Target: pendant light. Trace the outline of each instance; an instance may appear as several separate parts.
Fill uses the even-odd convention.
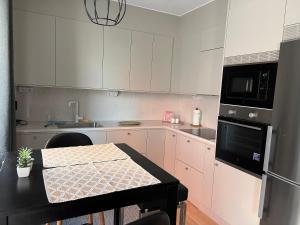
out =
[[[98,25],[107,26],[114,26],[119,24],[122,20],[123,19],[126,12],[126,0],[117,0],[113,3],[112,4],[112,0],[84,0],[84,4],[86,12],[91,22],[92,22]]]

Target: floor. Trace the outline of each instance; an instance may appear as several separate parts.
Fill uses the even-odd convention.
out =
[[[216,225],[218,224],[213,221],[207,216],[196,208],[194,205],[189,202],[187,202],[187,211],[186,224],[184,225]],[[124,219],[126,224],[135,220],[138,219],[138,210],[139,210],[137,206],[129,206],[131,207],[126,207],[124,213],[125,217]],[[83,217],[79,217],[70,219],[63,221],[63,225],[81,225],[87,222],[87,218],[88,217],[84,216]],[[106,225],[112,225],[113,223],[113,211],[110,210],[105,212],[105,219]],[[94,225],[99,225],[98,214],[94,214],[93,219],[94,217]],[[52,225],[57,225],[55,224],[57,223],[53,222],[49,224]]]
[[[186,225],[217,225],[217,223],[216,223],[206,215],[196,208],[192,203],[188,202],[187,203],[187,210]]]

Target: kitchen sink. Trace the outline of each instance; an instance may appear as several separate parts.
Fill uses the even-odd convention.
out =
[[[57,127],[60,128],[94,128],[103,127],[100,123],[96,122],[80,122],[78,123],[70,123],[58,124]]]

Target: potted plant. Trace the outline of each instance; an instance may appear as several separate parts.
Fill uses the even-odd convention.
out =
[[[31,149],[30,149],[26,147],[23,147],[18,150],[17,167],[17,173],[19,177],[28,177],[30,173],[33,163],[32,153]]]

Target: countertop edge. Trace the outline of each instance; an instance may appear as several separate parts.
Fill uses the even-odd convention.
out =
[[[215,146],[215,141],[202,138],[185,132],[179,129],[186,128],[186,125],[176,125],[179,126],[184,126],[182,127],[177,127],[179,128],[171,127],[173,125],[166,124],[162,124],[160,125],[155,125],[151,126],[147,125],[132,126],[120,127],[121,126],[115,127],[108,127],[86,128],[32,128],[24,129],[24,126],[21,130],[17,128],[16,132],[17,134],[36,133],[56,133],[70,131],[68,132],[80,131],[84,132],[103,131],[124,130],[134,130],[153,129],[163,129],[178,133],[185,136],[193,139],[198,140],[206,144],[213,146]]]

